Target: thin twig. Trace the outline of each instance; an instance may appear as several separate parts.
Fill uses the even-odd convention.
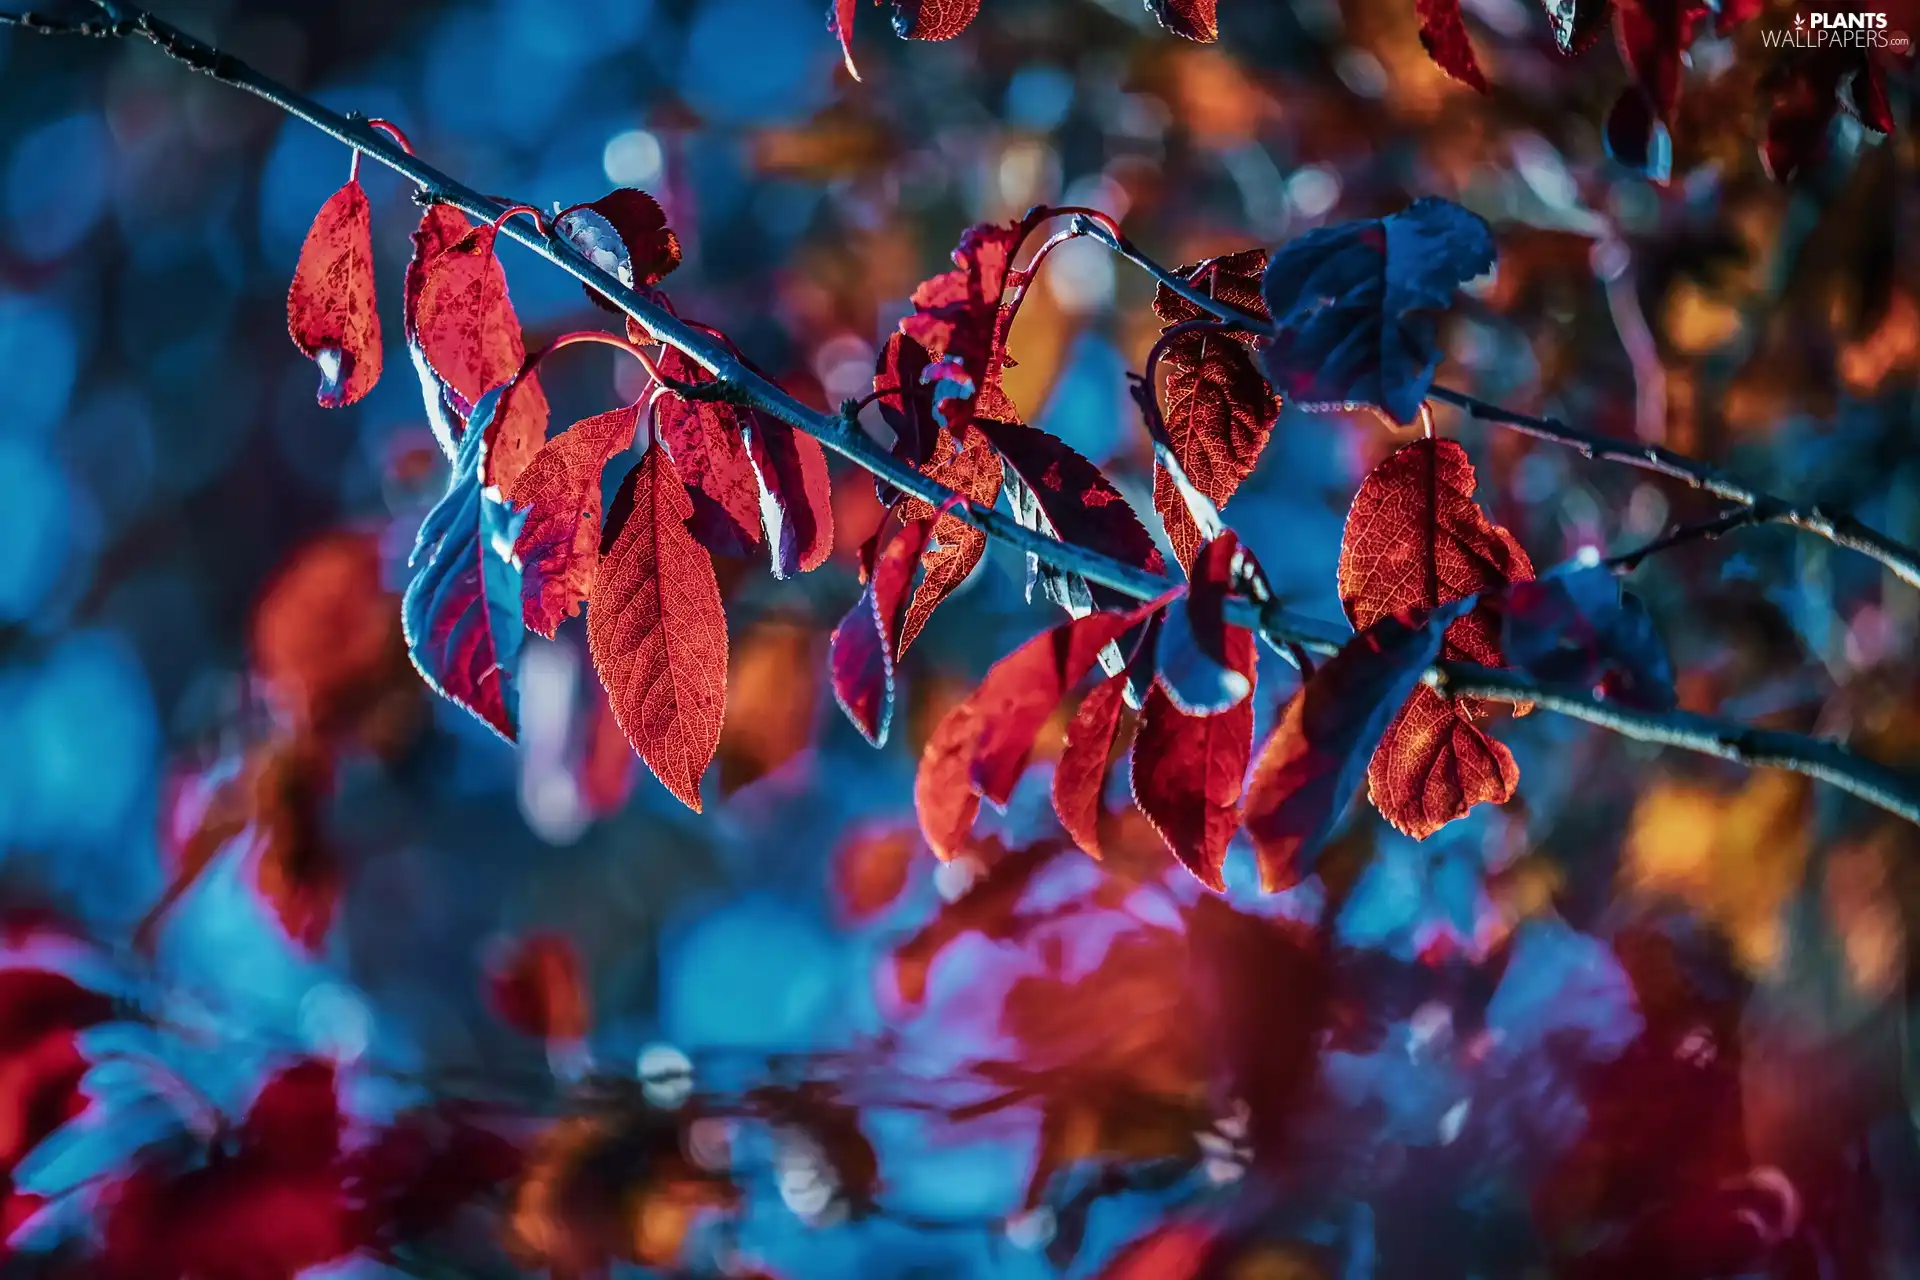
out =
[[[1055,567],[1144,602],[1176,586],[1169,579],[1028,529],[1000,511],[971,502],[895,457],[842,416],[818,412],[798,402],[746,365],[720,337],[676,317],[660,300],[623,285],[564,240],[510,218],[499,231],[605,296],[658,340],[676,348],[736,391],[738,402],[787,423],[905,493],[951,510],[970,524]],[[1836,743],[1689,713],[1651,713],[1626,708],[1583,691],[1548,688],[1520,673],[1441,662],[1426,677],[1443,693],[1506,702],[1530,702],[1633,738],[1745,763],[1783,768],[1828,782],[1900,816],[1920,824],[1920,781],[1858,756]],[[447,204],[481,221],[494,222],[512,203],[486,197],[419,159],[362,118],[340,115],[146,11],[114,0],[96,0],[108,22],[87,34],[142,37],[188,67],[252,94],[419,184],[419,202]],[[1579,449],[1591,457],[1627,462],[1673,476],[1760,513],[1755,518],[1794,524],[1880,559],[1907,581],[1920,585],[1920,557],[1847,519],[1813,508],[1792,508],[1737,484],[1704,465],[1657,447],[1636,447],[1574,431],[1554,421],[1522,416],[1436,386],[1433,395],[1467,409],[1473,416]],[[1331,656],[1350,638],[1334,627],[1238,596],[1227,602],[1230,621],[1254,629],[1279,653]],[[1270,332],[1270,324],[1205,294],[1148,258],[1114,228],[1081,213],[1082,233],[1093,235],[1206,313],[1254,333]],[[79,23],[55,22],[45,28],[52,34],[78,34]],[[35,31],[43,27],[15,14],[0,20]]]

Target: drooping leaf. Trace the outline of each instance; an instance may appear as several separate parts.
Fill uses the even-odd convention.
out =
[[[1507,665],[1549,682],[1594,688],[1623,703],[1655,710],[1670,710],[1676,703],[1673,666],[1644,606],[1621,587],[1618,577],[1605,565],[1595,564],[1550,574],[1512,586],[1501,600],[1501,651]]]
[[[643,190],[621,187],[595,201],[567,209],[554,219],[554,231],[594,264],[630,288],[650,289],[679,266],[682,249],[658,202]],[[604,309],[623,315],[601,292],[584,285],[589,299]]]
[[[543,445],[507,495],[514,507],[526,509],[514,549],[521,566],[523,619],[528,629],[551,638],[565,619],[576,614],[591,588],[598,563],[601,538],[602,471],[615,455],[632,446],[642,406],[633,404],[579,421]]]
[[[651,446],[625,482],[627,515],[598,568],[588,599],[588,637],[593,659],[618,721],[636,751],[665,786],[694,811],[700,811],[699,781],[717,748],[725,708],[728,647],[726,621],[711,559],[685,528],[693,507],[676,467],[663,449]]]
[[[981,796],[1004,807],[1027,762],[1039,731],[1070,690],[1084,678],[1107,646],[1145,619],[1157,604],[1133,611],[1095,613],[1040,633],[994,665],[974,693],[950,710],[931,735],[921,757],[914,793],[923,831],[935,853],[945,860],[956,855],[970,830]]]
[[[415,572],[403,596],[402,619],[409,655],[428,686],[471,712],[508,741],[515,740],[518,729],[517,665],[522,641],[521,573],[513,555],[523,517],[481,484],[479,470],[485,431],[475,430],[464,435],[447,492],[422,523],[409,564]],[[483,404],[475,414],[491,413]]]
[[[775,576],[782,579],[818,568],[831,555],[833,540],[831,483],[823,449],[818,441],[785,422],[754,410],[745,414],[745,449],[759,483],[761,512]]]
[[[1077,846],[1095,859],[1101,856],[1098,828],[1110,758],[1125,706],[1126,674],[1118,673],[1099,683],[1084,699],[1067,727],[1064,750],[1056,765],[1052,783],[1052,800],[1061,824]]]
[[[875,747],[885,744],[891,719],[895,689],[894,674],[915,575],[936,522],[929,518],[903,525],[877,556],[862,595],[831,634],[829,654],[834,694],[844,713]]]
[[[1456,204],[1429,196],[1393,215],[1318,229],[1285,245],[1270,258],[1261,289],[1277,331],[1255,354],[1273,389],[1307,407],[1373,404],[1402,424],[1413,423],[1439,363],[1438,320],[1463,285],[1490,270],[1496,253],[1487,223]]]
[[[426,284],[429,263],[441,252],[464,237],[471,227],[466,217],[450,205],[438,204],[428,206],[412,235],[413,251],[405,276],[403,294],[403,325],[410,356],[421,388],[428,421],[441,448],[450,462],[457,456],[460,437],[472,404],[451,391],[426,358],[417,326],[420,296]]]
[[[713,554],[744,558],[757,552],[762,540],[761,498],[758,477],[747,451],[743,420],[737,407],[723,403],[685,400],[669,391],[662,391],[654,405],[654,428],[688,486],[695,513],[688,523],[689,530]],[[710,373],[670,345],[662,350],[657,362],[666,376],[698,385],[713,381]]]
[[[1058,438],[1018,421],[976,417],[975,425],[997,449],[1006,467],[1005,486],[1015,517],[1027,527],[1073,545],[1085,547],[1156,574],[1164,573],[1164,559],[1127,501],[1098,468]],[[1037,581],[1046,597],[1077,618],[1094,608],[1124,608],[1126,598],[1106,587],[1092,586],[1077,575],[1061,571],[1028,556],[1028,595]]]
[[[1206,331],[1189,333],[1172,340],[1162,358],[1166,372],[1164,422],[1173,456],[1192,485],[1215,505],[1224,505],[1255,467],[1278,416],[1280,401],[1255,365],[1250,350],[1254,336]],[[1254,249],[1183,267],[1176,273],[1207,294],[1260,318],[1268,316],[1259,286],[1268,261],[1265,250]],[[1203,537],[1168,471],[1156,466],[1153,498],[1179,561],[1188,566]],[[1160,285],[1152,303],[1165,332],[1177,325],[1206,318],[1196,305]]]
[[[1464,449],[1452,441],[1425,439],[1400,448],[1369,475],[1354,499],[1343,536],[1338,582],[1342,604],[1355,628],[1363,630],[1391,614],[1422,611],[1534,577],[1531,561],[1510,532],[1491,522],[1473,500],[1476,478]],[[1388,727],[1369,766],[1370,795],[1379,811],[1399,830],[1420,840],[1483,801],[1505,802],[1517,781],[1517,767],[1507,749],[1481,731],[1482,707],[1468,699],[1450,702],[1424,686],[1416,688],[1399,717]],[[1448,627],[1442,657],[1501,666],[1498,611],[1483,601]]]
[[[533,933],[517,940],[492,959],[487,970],[486,992],[492,1012],[508,1026],[525,1035],[543,1040],[567,1042],[584,1039],[591,1027],[590,1002],[578,953],[567,939],[554,933]]]
[[[1250,681],[1229,663],[1225,604],[1234,584],[1235,564],[1242,553],[1237,537],[1228,530],[1201,546],[1193,561],[1188,591],[1168,605],[1156,648],[1156,682],[1178,709],[1192,715],[1212,715],[1229,709],[1250,693]]]
[[[936,608],[964,582],[978,564],[986,548],[986,535],[954,513],[940,515],[934,526],[932,542],[922,561],[924,572],[902,623],[896,657],[905,654]],[[995,503],[1004,480],[1000,457],[986,437],[970,423],[957,444],[951,432],[944,428],[922,473],[985,508]],[[934,517],[932,505],[918,499],[905,499],[897,509],[903,523]]]
[[[526,354],[520,327],[508,295],[505,273],[495,253],[496,228],[485,225],[473,227],[426,261],[410,321],[431,370],[468,406],[519,374]]]
[[[938,409],[946,425],[957,430],[977,414],[1008,419],[1017,416],[1000,386],[1000,370],[1005,360],[1005,330],[1010,320],[1001,299],[1008,287],[1024,284],[1024,273],[1015,271],[1012,261],[1036,222],[1030,217],[1014,224],[980,224],[966,230],[952,255],[956,268],[922,282],[911,296],[916,313],[901,320],[898,332],[920,344],[933,360],[956,360],[974,384],[972,397],[953,396],[942,401]],[[928,9],[940,4],[950,7],[968,0],[928,0]]]
[[[1392,615],[1377,620],[1347,643],[1336,656],[1320,666],[1288,704],[1255,763],[1248,785],[1244,825],[1254,847],[1264,889],[1270,892],[1288,888],[1314,869],[1314,862],[1360,785],[1390,721],[1397,716],[1428,666],[1439,656],[1446,628],[1462,614],[1461,601],[1419,617]]]
[[[358,180],[350,180],[323,204],[305,237],[289,290],[287,303],[289,335],[302,354],[315,361],[322,375],[316,398],[323,407],[342,407],[360,400],[376,385],[384,363],[374,278],[369,203]]]
[[[893,0],[893,27],[901,38],[928,41],[942,41],[956,37],[969,26],[977,14],[981,0]]]
[[[1225,890],[1222,875],[1227,845],[1239,824],[1242,786],[1252,748],[1254,702],[1249,695],[1217,715],[1193,716],[1179,710],[1156,680],[1147,694],[1132,752],[1131,783],[1135,802],[1175,857],[1203,884],[1217,891]],[[1247,629],[1228,625],[1223,645],[1228,667],[1244,676],[1250,693],[1256,677],[1253,636]]]
[[[1419,35],[1422,45],[1436,64],[1451,77],[1484,94],[1488,92],[1488,83],[1479,65],[1466,28],[1459,0],[1416,0],[1416,8],[1420,21]]]
[[[1218,0],[1148,0],[1148,7],[1160,24],[1172,33],[1194,41],[1210,43],[1218,40],[1217,6]]]

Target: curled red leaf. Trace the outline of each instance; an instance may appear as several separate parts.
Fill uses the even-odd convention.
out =
[[[686,529],[693,507],[677,470],[663,448],[652,447],[624,483],[626,517],[599,566],[588,596],[588,638],[593,660],[621,728],[656,777],[688,807],[700,811],[699,781],[717,748],[725,708],[728,644],[725,615],[711,560]]]
[[[885,745],[894,701],[894,673],[915,574],[935,523],[927,518],[904,525],[877,556],[862,595],[831,635],[829,654],[833,690],[839,705],[856,727],[875,746]]]
[[[757,412],[747,412],[745,442],[764,500],[761,505],[775,577],[784,578],[819,567],[831,555],[833,538],[831,483],[824,452],[818,440],[785,422]]]
[[[1000,387],[1000,371],[1005,359],[1005,331],[1011,317],[1001,300],[1009,285],[1023,283],[1023,276],[1013,268],[1013,259],[1037,221],[1032,215],[1016,224],[980,224],[968,229],[953,252],[954,269],[925,280],[911,295],[916,313],[901,320],[898,332],[920,344],[933,360],[956,360],[974,384],[972,397],[953,396],[942,401],[938,409],[946,425],[957,429],[976,413],[1011,419],[1017,416]]]
[[[427,360],[416,325],[420,295],[426,282],[429,263],[442,251],[465,236],[470,226],[465,216],[451,206],[436,203],[426,209],[412,235],[413,251],[403,282],[403,328],[422,393],[428,421],[443,452],[450,459],[455,457],[472,403],[451,392]]]
[[[325,407],[341,407],[358,401],[375,386],[382,370],[383,354],[375,288],[368,199],[358,180],[350,180],[322,205],[305,238],[288,293],[288,329],[294,344],[321,369],[318,402]]]
[[[1098,828],[1110,759],[1125,705],[1126,674],[1110,675],[1084,698],[1067,728],[1063,752],[1056,766],[1052,783],[1052,800],[1061,825],[1079,848],[1094,858],[1101,856]]]
[[[1242,552],[1236,535],[1227,531],[1203,544],[1193,560],[1188,592],[1168,605],[1155,653],[1157,683],[1179,709],[1193,715],[1210,715],[1227,710],[1251,693],[1251,682],[1231,665],[1228,654],[1225,606],[1235,580],[1235,569]]]
[[[1533,564],[1510,532],[1491,522],[1472,499],[1477,481],[1464,449],[1452,441],[1416,440],[1393,454],[1367,477],[1351,506],[1343,538],[1338,579],[1342,604],[1355,628],[1364,630],[1390,614],[1421,611],[1533,577]],[[1370,796],[1384,817],[1403,833],[1422,839],[1482,801],[1505,802],[1517,781],[1517,766],[1508,750],[1477,727],[1484,710],[1472,700],[1449,701],[1421,686],[1386,731],[1369,767]],[[1482,602],[1448,627],[1442,657],[1501,666],[1498,611]]]
[[[598,563],[601,539],[602,473],[614,455],[632,446],[641,407],[636,403],[580,421],[547,442],[534,457],[508,494],[511,503],[528,511],[513,548],[522,565],[523,618],[528,629],[552,638],[565,618],[575,615],[591,588]]]
[[[630,288],[651,289],[681,263],[681,246],[657,200],[640,189],[622,187],[597,200],[565,210],[554,219],[555,231],[592,263]],[[604,309],[623,315],[604,295],[590,286],[584,286],[590,300]]]
[[[579,956],[568,939],[552,933],[534,933],[521,938],[488,966],[486,991],[491,1009],[504,1023],[525,1035],[549,1041],[569,1042],[584,1039],[590,1028],[590,1004]]]

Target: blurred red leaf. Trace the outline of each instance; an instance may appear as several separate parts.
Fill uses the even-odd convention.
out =
[[[360,1219],[356,1233],[376,1248],[390,1248],[446,1225],[461,1207],[519,1176],[525,1157],[517,1144],[479,1123],[482,1117],[470,1104],[455,1102],[440,1103],[400,1114],[347,1156],[344,1181]]]
[[[917,829],[911,825],[867,824],[844,834],[835,847],[831,867],[832,887],[843,918],[850,923],[862,923],[884,912],[897,900],[908,884],[908,873],[922,847]]]
[[[1217,6],[1218,0],[1149,0],[1148,7],[1163,27],[1177,35],[1199,42],[1212,42],[1218,40]]]
[[[762,520],[759,481],[747,451],[742,420],[736,407],[719,402],[689,401],[664,390],[654,404],[654,429],[687,484],[694,511],[687,528],[715,555],[746,557],[760,547]],[[663,374],[695,385],[712,382],[712,375],[674,348],[665,347],[658,360]]]
[[[895,691],[895,669],[915,575],[935,523],[930,518],[903,525],[877,557],[863,593],[832,633],[830,644],[830,664],[835,698],[852,723],[875,747],[885,743],[890,723]]]
[[[1427,609],[1533,577],[1533,564],[1510,532],[1491,522],[1472,500],[1477,478],[1464,450],[1455,442],[1427,439],[1400,448],[1367,477],[1349,510],[1337,577],[1342,603],[1353,626],[1363,630],[1391,614]],[[1517,782],[1518,770],[1508,750],[1477,727],[1484,710],[1471,700],[1448,701],[1424,686],[1416,688],[1402,711],[1386,731],[1369,767],[1370,794],[1378,810],[1400,831],[1421,840],[1482,801],[1505,802]],[[1447,628],[1443,658],[1501,666],[1498,612],[1483,601]]]
[[[358,401],[374,387],[383,368],[383,353],[373,267],[369,203],[358,180],[350,180],[323,204],[305,237],[289,290],[287,303],[289,335],[303,354],[317,363],[322,376],[316,398],[324,407],[341,407]]]
[[[579,956],[567,938],[551,933],[532,933],[517,941],[488,965],[486,989],[491,1009],[504,1023],[525,1035],[549,1041],[569,1042],[584,1039],[590,1028],[590,1004]]]
[[[1085,697],[1067,728],[1063,753],[1056,765],[1052,785],[1053,806],[1065,830],[1079,848],[1095,858],[1101,857],[1098,829],[1104,789],[1113,746],[1125,705],[1126,674],[1110,675]]]
[[[1222,872],[1228,842],[1239,825],[1241,790],[1252,747],[1255,656],[1251,631],[1230,625],[1223,640],[1228,667],[1246,677],[1250,694],[1225,711],[1205,716],[1188,715],[1170,701],[1157,679],[1148,691],[1132,753],[1131,778],[1134,800],[1175,857],[1205,885],[1217,891],[1225,890]]]
[[[528,629],[551,638],[565,619],[576,614],[592,586],[599,559],[601,535],[602,472],[614,455],[632,446],[641,408],[637,403],[581,420],[544,444],[507,495],[514,506],[529,510],[514,547],[522,568],[523,618]]]
[[[1070,845],[1056,840],[1042,840],[1032,845],[1000,854],[957,897],[943,904],[933,919],[894,949],[892,966],[895,988],[901,1000],[911,1007],[924,1003],[931,966],[950,945],[971,932],[993,940],[1013,937],[1021,925],[1017,906],[1036,876]]]
[[[986,535],[955,514],[940,515],[933,529],[932,546],[922,558],[924,573],[902,622],[896,657],[904,655],[937,606],[965,581],[985,553]],[[922,473],[985,508],[994,505],[1004,480],[1001,459],[986,437],[970,423],[957,443],[949,429],[942,428],[931,457]],[[903,523],[934,517],[932,505],[912,498],[901,501],[897,511]]]
[[[1200,1280],[1219,1246],[1219,1233],[1216,1228],[1200,1222],[1174,1221],[1155,1228],[1130,1242],[1096,1274],[1095,1280]]]
[[[1645,90],[1660,121],[1671,121],[1680,90],[1683,56],[1701,27],[1713,16],[1714,9],[1703,0],[1617,0],[1614,10],[1615,32],[1623,63],[1636,80]]]
[[[693,506],[671,458],[656,444],[625,480],[628,516],[602,560],[589,595],[588,638],[596,669],[608,692],[616,719],[639,755],[666,787],[697,813],[700,809],[699,779],[716,751],[725,709],[728,646],[726,620],[711,559],[685,528]]]
[[[255,609],[251,635],[253,664],[298,728],[326,736],[352,727],[402,679],[411,680],[400,630],[397,598],[384,586],[381,541],[372,531],[335,530],[304,543],[274,572]]]
[[[635,780],[636,764],[635,755],[614,714],[604,687],[595,681],[585,693],[587,723],[577,773],[577,781],[582,802],[594,818],[605,818],[621,811],[630,795]]]
[[[1464,23],[1460,0],[1416,0],[1416,8],[1420,21],[1419,35],[1422,45],[1437,65],[1451,77],[1484,94],[1488,91],[1488,84],[1480,68]]]
[[[1254,766],[1248,787],[1244,825],[1254,845],[1264,890],[1271,892],[1290,887],[1313,868],[1312,861],[1333,831],[1357,789],[1391,719],[1397,715],[1427,667],[1439,656],[1445,629],[1461,610],[1449,605],[1422,619],[1396,614],[1378,620],[1346,644],[1336,656],[1322,665],[1287,705]]]
[[[1279,413],[1280,401],[1254,364],[1249,351],[1254,335],[1193,332],[1172,340],[1162,358],[1166,373],[1164,418],[1170,450],[1193,485],[1218,506],[1226,504],[1257,464]],[[1262,319],[1268,315],[1259,287],[1268,260],[1265,250],[1253,249],[1181,268],[1177,274],[1207,294]],[[1190,565],[1203,537],[1166,469],[1156,466],[1153,498],[1181,565]],[[1192,303],[1160,285],[1152,303],[1165,331],[1181,323],[1208,318]]]

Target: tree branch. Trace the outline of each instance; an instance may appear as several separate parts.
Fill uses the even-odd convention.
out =
[[[682,352],[736,392],[737,401],[812,435],[825,446],[905,493],[951,510],[982,531],[1061,569],[1141,601],[1154,600],[1176,584],[1171,580],[1027,528],[1002,512],[973,502],[921,474],[864,433],[850,418],[811,410],[747,367],[720,341],[594,265],[563,239],[513,218],[498,231],[598,291],[656,338]],[[1920,823],[1920,781],[1853,754],[1839,743],[1688,713],[1652,713],[1627,708],[1582,691],[1547,687],[1521,673],[1443,662],[1428,670],[1426,680],[1444,694],[1505,702],[1531,702],[1626,736],[1749,764],[1783,768],[1825,781],[1913,822]],[[90,23],[24,14],[0,14],[0,23],[47,34],[140,37],[190,68],[254,95],[419,184],[418,202],[450,205],[476,219],[492,222],[513,205],[483,195],[428,164],[358,116],[340,115],[144,10],[115,0],[96,0],[107,21]],[[1904,578],[1920,586],[1920,557],[1847,519],[1809,508],[1790,508],[1669,451],[1586,436],[1551,420],[1530,418],[1436,387],[1433,394],[1489,421],[1580,449],[1590,457],[1624,461],[1678,477],[1729,501],[1764,512],[1760,518],[1798,525],[1883,560]],[[1333,655],[1351,637],[1341,629],[1287,612],[1274,598],[1258,603],[1238,595],[1228,601],[1228,615],[1284,655]],[[1075,229],[1098,238],[1188,301],[1228,323],[1260,333],[1269,326],[1192,287],[1148,258],[1112,226],[1078,213]]]

